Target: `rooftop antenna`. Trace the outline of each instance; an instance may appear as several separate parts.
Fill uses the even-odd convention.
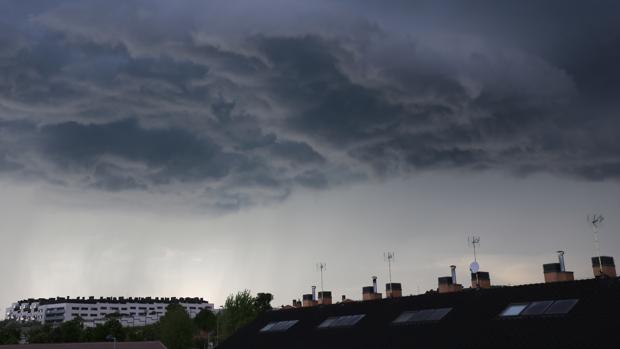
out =
[[[468,244],[472,246],[473,248],[474,257],[474,261],[470,264],[470,270],[472,274],[475,274],[476,278],[476,287],[479,287],[479,277],[478,273],[479,269],[479,265],[477,261],[477,254],[476,245],[480,245],[480,237],[478,236],[472,236],[468,237]]]
[[[598,257],[599,266],[599,270],[602,276],[603,272],[603,267],[601,257],[600,249],[600,245],[598,237],[598,234],[600,226],[604,220],[603,216],[599,214],[588,215],[588,222],[591,224],[593,232],[593,240],[596,253]]]
[[[384,261],[385,259],[388,263],[389,283],[389,287],[390,295],[392,290],[391,288],[392,286],[391,269],[391,265],[395,259],[395,253],[393,252],[384,252]]]
[[[326,263],[324,262],[319,262],[316,267],[319,272],[320,270],[320,278],[321,276],[320,283],[321,289],[321,293],[322,295],[324,291],[323,282],[323,273],[325,269],[326,271]]]

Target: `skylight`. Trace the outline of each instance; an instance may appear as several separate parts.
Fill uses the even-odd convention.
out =
[[[552,301],[536,301],[538,302],[533,302],[529,304],[529,306],[520,314],[524,316],[535,315],[540,315],[544,313],[549,307],[554,302]]]
[[[541,315],[558,315],[567,314],[577,303],[579,299],[567,299],[563,300],[554,300],[536,301],[528,303],[514,303],[509,305],[499,316],[504,317],[532,316]]]
[[[506,317],[519,316],[523,310],[527,307],[529,303],[520,303],[518,304],[511,304],[499,315],[502,317]]]
[[[282,332],[287,330],[297,323],[299,321],[297,320],[287,320],[289,321],[284,321],[272,322],[268,324],[259,331],[261,332]]]
[[[438,308],[436,309],[428,309],[412,311],[405,311],[398,317],[393,321],[393,324],[400,324],[420,322],[429,321],[439,321],[449,313],[453,308]]]
[[[553,303],[545,312],[545,314],[553,315],[558,314],[565,314],[569,312],[577,303],[579,299],[566,299],[564,300],[558,300]]]
[[[334,317],[331,317],[323,321],[318,327],[322,329],[328,328],[351,327],[358,323],[366,314],[358,314],[356,315],[350,315]]]

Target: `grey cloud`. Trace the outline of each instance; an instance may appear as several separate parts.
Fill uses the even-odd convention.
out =
[[[201,191],[212,207],[234,209],[264,201],[285,199],[295,187],[324,188],[356,178],[388,177],[428,170],[503,170],[520,176],[543,171],[588,180],[617,180],[620,148],[613,131],[618,128],[616,91],[620,90],[617,61],[620,26],[612,21],[615,5],[605,11],[600,7],[571,3],[564,7],[540,4],[515,7],[508,3],[395,2],[372,11],[375,1],[354,9],[351,1],[334,4],[319,1],[296,9],[290,18],[251,3],[245,8],[192,1],[180,5],[162,1],[84,2],[66,1],[38,6],[12,2],[14,18],[0,17],[1,26],[0,79],[0,168],[4,174],[30,173],[46,180],[113,191]],[[517,22],[508,16],[515,11],[540,15]],[[563,28],[576,39],[562,38]],[[238,25],[229,19],[238,14]],[[416,20],[404,19],[410,13]]]

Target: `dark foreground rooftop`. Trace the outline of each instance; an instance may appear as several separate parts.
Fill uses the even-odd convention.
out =
[[[14,345],[0,345],[0,349],[109,349],[113,348],[120,349],[167,349],[161,342],[155,341],[151,341],[149,342],[117,342],[114,348],[114,343],[110,342],[82,343],[64,343],[42,344]]]
[[[472,289],[450,294],[432,294],[370,301],[271,311],[264,314],[220,345],[220,349],[265,348],[456,348],[593,348],[605,344],[618,342],[615,332],[620,319],[620,282],[618,278],[608,279],[595,279],[476,290]]]

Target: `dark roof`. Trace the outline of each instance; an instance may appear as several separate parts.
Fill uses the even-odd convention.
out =
[[[0,345],[0,349],[109,349],[114,347],[114,343],[110,342],[96,342],[92,343],[62,343],[40,344],[16,345]],[[116,349],[167,349],[161,342],[155,341],[143,342],[116,342]]]
[[[468,289],[461,292],[448,294],[432,294],[359,302],[344,303],[304,308],[276,310],[265,313],[220,345],[220,349],[251,348],[381,348],[461,348],[465,347],[480,348],[591,348],[609,341],[617,342],[614,335],[620,308],[620,282],[618,278],[610,279],[595,279],[543,284],[537,284],[476,290]],[[577,303],[567,314],[506,317],[499,316],[509,304],[522,302],[566,300],[577,299]],[[397,325],[393,323],[404,311],[440,309],[436,315],[442,320],[410,323]],[[326,319],[338,316],[364,314],[363,318],[352,327],[318,328]],[[272,322],[298,320],[285,331],[259,331]],[[550,303],[538,303],[538,305],[547,307]]]

